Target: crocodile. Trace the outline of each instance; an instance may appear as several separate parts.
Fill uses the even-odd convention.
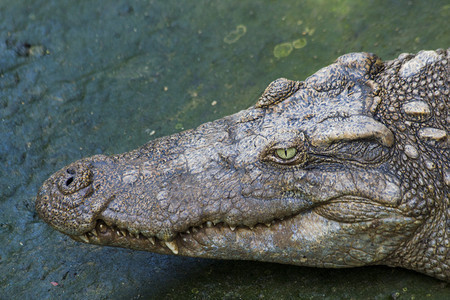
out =
[[[38,193],[35,206],[39,216],[57,230],[80,242],[128,248],[166,254],[222,259],[252,260],[317,267],[338,268],[379,265],[411,269],[450,282],[449,123],[449,48],[411,54],[405,53],[388,62],[371,53],[348,53],[301,82],[281,78],[270,83],[256,103],[247,109],[189,130],[153,140],[133,151],[112,156],[98,155],[81,159],[61,169],[44,182]]]

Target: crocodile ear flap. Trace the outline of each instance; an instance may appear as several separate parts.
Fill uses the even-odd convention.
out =
[[[303,82],[294,81],[283,78],[279,78],[270,83],[256,103],[255,107],[260,108],[265,108],[276,104],[286,99],[297,91],[303,84]]]

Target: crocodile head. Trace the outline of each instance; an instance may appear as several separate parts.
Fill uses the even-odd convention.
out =
[[[410,268],[449,281],[448,201],[449,171],[447,127],[450,121],[448,113],[448,54],[441,50],[422,52],[417,55],[402,55],[394,61],[383,62],[374,55],[365,53],[353,53],[342,56],[333,64],[320,70],[303,82],[279,79],[271,83],[254,106],[235,114],[174,135],[154,140],[131,152],[110,157],[99,155],[79,160],[51,176],[39,190],[36,205],[39,216],[56,229],[76,240],[94,244],[124,247],[161,253],[213,258],[257,260],[318,267],[347,267],[380,264]]]

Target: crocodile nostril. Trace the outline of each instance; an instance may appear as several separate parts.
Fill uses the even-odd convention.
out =
[[[65,186],[69,186],[74,180],[74,179],[75,178],[71,177],[67,179],[65,184],[67,185]]]
[[[65,169],[61,170],[60,176],[57,185],[60,191],[65,195],[72,194],[78,192],[91,185],[93,181],[93,174],[91,168],[93,167],[88,163],[82,161],[80,162],[76,162],[71,165]],[[81,193],[85,193],[85,191]]]

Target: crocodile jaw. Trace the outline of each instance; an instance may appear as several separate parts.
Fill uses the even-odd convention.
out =
[[[358,222],[346,223],[334,221],[327,218],[327,205],[316,209],[310,209],[293,216],[275,220],[265,224],[257,224],[251,227],[243,226],[230,226],[223,222],[215,224],[209,221],[199,226],[193,226],[184,232],[177,233],[170,241],[121,228],[112,223],[108,224],[99,219],[92,230],[81,235],[71,235],[73,239],[87,243],[102,245],[122,247],[165,254],[174,254],[197,257],[228,259],[254,260],[319,267],[346,267],[361,266],[371,264],[380,264],[420,223],[410,218],[402,216],[398,210],[393,209],[374,219],[367,218]],[[343,197],[332,202],[333,209],[338,205],[344,205],[349,201]],[[358,240],[354,241],[354,236],[358,236]]]

